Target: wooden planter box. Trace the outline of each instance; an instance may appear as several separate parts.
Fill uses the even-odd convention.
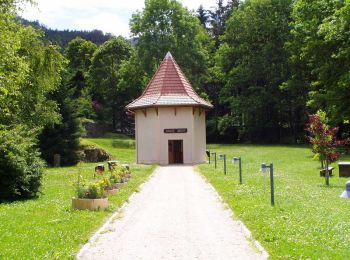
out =
[[[88,199],[72,198],[72,207],[76,209],[83,210],[87,210],[85,209],[92,210],[103,210],[107,208],[108,208],[108,198],[94,199]]]
[[[339,169],[339,177],[350,177],[350,162],[340,162],[338,163]]]

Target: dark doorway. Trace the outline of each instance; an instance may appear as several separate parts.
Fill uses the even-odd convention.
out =
[[[168,148],[169,164],[182,164],[183,162],[183,140],[168,140]]]

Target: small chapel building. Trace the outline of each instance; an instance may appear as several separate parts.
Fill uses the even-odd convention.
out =
[[[170,53],[168,52],[158,69],[141,96],[126,106],[126,109],[134,113],[135,119],[135,130],[137,157],[137,163],[148,164],[158,164],[162,165],[173,164],[194,164],[206,161],[206,125],[205,121],[206,111],[213,106],[200,97],[194,90],[186,77]]]

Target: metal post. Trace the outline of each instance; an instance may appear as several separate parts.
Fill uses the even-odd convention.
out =
[[[216,169],[217,168],[217,164],[216,151],[214,154],[215,168]]]
[[[271,194],[271,205],[274,206],[274,180],[273,169],[273,165],[274,164],[270,163],[270,178]]]
[[[242,164],[241,157],[239,157],[239,179],[241,185],[242,183]]]
[[[225,154],[223,155],[224,161],[224,173],[226,176],[226,155]]]

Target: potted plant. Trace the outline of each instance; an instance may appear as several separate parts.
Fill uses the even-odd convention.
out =
[[[127,164],[123,165],[114,165],[110,170],[111,175],[113,172],[121,177],[121,182],[125,183],[126,182],[130,179],[131,175],[131,173]]]
[[[72,204],[73,208],[77,209],[100,210],[106,209],[108,206],[108,199],[105,192],[105,187],[109,185],[109,179],[105,178],[93,183],[87,184],[82,183],[80,180],[81,177],[79,177],[77,186],[76,191],[76,197],[72,198]]]
[[[127,167],[124,165],[120,166],[119,165],[120,176],[121,174],[122,180],[123,182],[127,182],[131,177],[131,173],[128,168],[129,167]]]
[[[106,185],[105,188],[106,193],[109,194],[113,195],[113,194],[117,193],[118,189],[119,189],[125,184],[122,182],[122,178],[119,171],[114,167],[110,171],[109,181],[109,185]]]

